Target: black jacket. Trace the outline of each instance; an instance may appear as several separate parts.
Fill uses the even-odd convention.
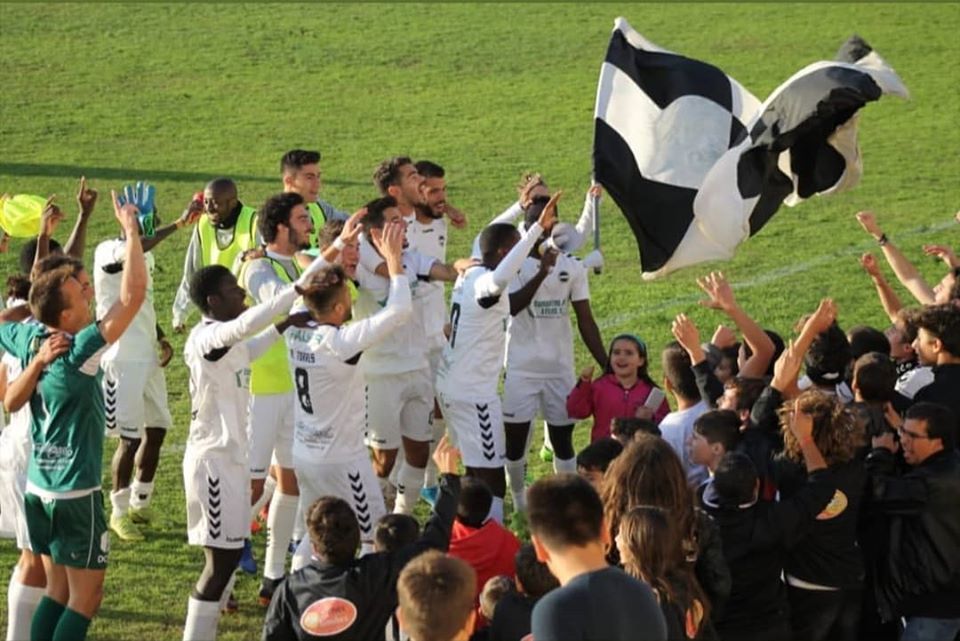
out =
[[[411,559],[429,549],[447,550],[459,495],[459,476],[443,475],[440,484],[441,492],[434,511],[421,536],[417,541],[392,553],[372,553],[353,560],[349,565],[339,566],[316,561],[287,577],[275,593],[266,616],[262,641],[303,641],[319,639],[345,641],[382,641],[385,637],[386,626],[398,604],[396,586],[400,572]],[[304,611],[315,605],[315,618],[323,635],[309,634],[302,626]]]
[[[883,540],[870,560],[875,577],[875,590],[880,614],[886,621],[900,615],[945,618],[960,618],[960,454],[955,450],[937,452],[905,474],[897,475],[895,457],[883,448],[873,450],[866,462],[871,475],[869,510],[872,515],[882,515],[884,526]]]
[[[960,386],[960,364],[944,364],[933,367],[934,381],[916,392],[912,402],[932,402],[941,404],[951,408],[956,418],[958,431],[960,428]]]

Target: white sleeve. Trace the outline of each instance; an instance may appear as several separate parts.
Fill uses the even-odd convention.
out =
[[[242,277],[240,284],[249,294],[255,303],[259,303],[274,297],[285,284],[278,278],[274,269],[268,261],[264,259],[253,261],[241,268],[240,273]]]
[[[409,282],[405,276],[397,276],[390,279],[390,288],[386,306],[370,317],[341,327],[327,345],[338,357],[345,359],[351,358],[384,338],[407,320],[412,312],[412,303]]]
[[[504,223],[515,224],[516,219],[524,212],[520,205],[519,201],[516,201],[505,210],[490,221],[489,225]]]
[[[592,197],[588,190],[581,215],[575,226],[577,232],[579,233],[583,243],[587,242],[594,232],[595,223],[599,202],[599,198],[596,199]],[[567,252],[576,251],[580,247],[570,247]]]
[[[571,268],[573,275],[571,286],[570,300],[575,301],[590,300],[590,295],[586,268],[578,259],[570,258]]]
[[[250,362],[254,361],[268,351],[281,336],[275,325],[272,324],[264,330],[252,337],[244,340]]]
[[[384,258],[379,254],[368,239],[363,235],[359,244],[359,263],[367,270],[372,273],[376,273],[376,270],[379,265],[385,262]]]
[[[440,262],[435,258],[421,253],[414,250],[409,252],[409,254],[413,259],[416,275],[418,278],[422,277],[428,279],[432,268],[435,263]]]
[[[191,304],[189,292],[190,282],[194,273],[200,269],[200,253],[199,232],[195,229],[188,246],[184,261],[183,275],[175,297],[172,312],[172,325],[177,326],[183,325],[187,318]]]
[[[292,305],[296,297],[296,293],[292,285],[287,285],[272,299],[248,309],[235,319],[218,324],[212,331],[204,332],[198,341],[198,349],[204,354],[233,345],[269,326],[277,315],[287,312]]]
[[[331,263],[327,262],[321,254],[315,258],[304,270],[293,284],[294,285],[302,287],[306,285],[313,276],[322,269],[331,265]]]
[[[478,300],[492,296],[498,296],[504,291],[519,272],[525,260],[536,242],[542,234],[544,229],[535,221],[526,231],[522,232],[521,239],[501,261],[497,268],[484,274],[477,279],[475,295]]]

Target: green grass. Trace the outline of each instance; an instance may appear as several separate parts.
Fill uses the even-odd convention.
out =
[[[472,217],[469,232],[452,232],[451,258],[465,253],[474,233],[515,198],[512,187],[521,170],[536,169],[567,194],[560,216],[573,220],[589,180],[594,91],[613,18],[623,14],[646,36],[669,49],[713,62],[762,98],[797,69],[817,59],[830,58],[850,33],[860,33],[895,67],[913,94],[909,102],[888,98],[864,110],[861,125],[865,178],[853,192],[783,210],[728,263],[686,270],[656,283],[641,282],[635,245],[617,209],[605,202],[602,225],[607,266],[603,275],[592,279],[593,307],[605,336],[628,330],[644,336],[655,350],[668,340],[670,318],[689,312],[707,334],[722,318],[698,307],[694,276],[719,266],[731,277],[742,304],[766,325],[786,334],[796,318],[828,293],[839,302],[841,324],[884,324],[884,316],[855,256],[873,245],[852,219],[857,210],[874,208],[889,236],[933,279],[942,269],[919,253],[922,242],[958,242],[957,227],[945,230],[956,204],[960,171],[958,113],[960,8],[955,4],[469,5],[220,5],[187,3],[171,5],[3,5],[0,23],[0,145],[0,191],[57,194],[69,205],[81,173],[102,193],[87,249],[116,230],[105,195],[128,180],[147,179],[158,185],[158,203],[169,219],[208,180],[221,174],[238,178],[242,200],[255,205],[279,188],[277,160],[290,147],[322,148],[326,198],[344,208],[355,208],[374,195],[369,176],[380,159],[402,153],[441,162],[448,171],[451,199]],[[201,553],[186,545],[180,463],[189,413],[185,366],[177,358],[167,372],[175,423],[160,468],[156,504],[163,516],[145,544],[115,543],[101,612],[91,630],[91,639],[179,639],[189,591],[201,566]],[[157,309],[166,326],[188,237],[182,233],[157,249]],[[261,620],[252,579],[240,583],[241,614],[221,620],[220,639],[257,639]],[[17,555],[10,542],[0,543],[0,567],[11,567]],[[14,257],[2,257],[3,274],[14,272]],[[586,353],[578,344],[578,363],[586,363]]]

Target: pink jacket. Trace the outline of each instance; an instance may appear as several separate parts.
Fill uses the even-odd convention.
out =
[[[591,442],[604,438],[610,437],[613,418],[635,417],[636,409],[644,404],[652,388],[649,384],[641,379],[631,389],[624,389],[614,374],[605,374],[591,383],[580,380],[568,396],[566,405],[568,414],[571,418],[583,419],[593,415],[594,421],[591,432]],[[654,413],[653,421],[657,424],[671,411],[665,398]]]

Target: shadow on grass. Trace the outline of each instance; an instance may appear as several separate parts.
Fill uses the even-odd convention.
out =
[[[205,183],[220,176],[226,175],[236,181],[242,182],[280,183],[280,175],[262,176],[239,174],[224,174],[224,172],[196,172],[169,170],[146,169],[57,164],[25,163],[0,163],[0,175],[24,176],[63,177],[75,178],[82,175],[94,179],[119,180],[157,180]],[[324,184],[340,186],[369,186],[369,181],[336,180],[324,178]]]
[[[125,622],[139,622],[143,623],[150,622],[173,627],[180,627],[182,630],[184,612],[176,612],[172,611],[162,612],[156,612],[148,610],[132,610],[102,607],[97,614],[97,618],[115,620]]]

